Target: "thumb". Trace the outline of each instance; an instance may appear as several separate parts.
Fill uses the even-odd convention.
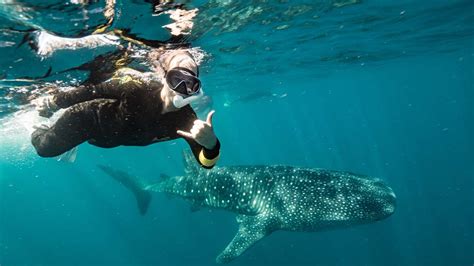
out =
[[[186,132],[181,130],[177,130],[177,134],[187,138],[194,139],[193,133],[192,135],[190,132]]]
[[[213,110],[209,112],[207,116],[206,123],[210,124],[208,125],[212,127],[212,119],[215,112],[215,110]]]

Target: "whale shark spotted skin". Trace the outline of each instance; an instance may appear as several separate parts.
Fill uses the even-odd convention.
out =
[[[164,192],[179,196],[191,202],[194,208],[205,207],[223,209],[236,213],[239,229],[233,240],[215,260],[219,263],[229,262],[239,256],[256,242],[277,230],[310,232],[368,223],[386,218],[394,212],[396,197],[392,190],[380,180],[347,172],[334,171],[322,169],[302,168],[287,166],[243,166],[215,167],[211,170],[205,170],[198,166],[191,155],[185,154],[185,175],[172,177],[163,176],[158,183],[148,184],[137,178],[105,166],[98,166],[103,170],[128,188],[135,194],[140,211],[144,215],[151,199],[151,192]]]

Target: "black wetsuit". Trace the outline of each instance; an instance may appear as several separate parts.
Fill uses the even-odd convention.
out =
[[[78,87],[69,91],[61,92],[55,95],[54,102],[61,108],[68,108],[51,128],[39,128],[32,133],[32,143],[39,155],[45,157],[57,156],[86,141],[93,145],[105,148],[109,148],[122,145],[133,146],[142,146],[183,137],[177,134],[177,130],[190,131],[197,117],[192,108],[188,105],[174,112],[162,113],[162,101],[160,93],[163,86],[160,82],[154,81],[145,83],[129,76],[114,78],[98,85]],[[212,168],[219,154],[220,146],[219,140],[213,150],[208,150],[193,140],[184,138],[189,144],[198,162],[205,168]]]

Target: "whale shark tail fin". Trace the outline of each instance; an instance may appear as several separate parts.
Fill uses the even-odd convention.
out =
[[[201,168],[196,161],[193,154],[191,152],[183,150],[183,156],[185,169],[185,173],[189,175],[196,175],[202,170]]]
[[[137,205],[141,215],[145,215],[148,209],[152,197],[151,192],[147,190],[147,185],[144,181],[137,177],[129,175],[128,173],[118,170],[116,170],[108,166],[98,165],[99,168],[114,179],[119,182],[123,185],[129,190],[133,193],[137,201]]]

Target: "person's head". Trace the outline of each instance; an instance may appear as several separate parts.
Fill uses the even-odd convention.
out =
[[[177,108],[181,108],[199,99],[203,96],[203,92],[201,86],[201,82],[197,76],[197,74],[186,68],[180,67],[176,67],[167,71],[165,79],[166,79],[167,88],[173,91],[174,95],[172,99],[173,105]]]
[[[198,77],[198,67],[191,54],[184,50],[177,50],[167,54],[163,59],[162,64],[165,71],[165,86],[167,90],[163,92],[167,96],[166,98],[170,99],[174,107],[179,109],[197,100],[203,96],[203,92],[201,88],[201,82]]]

